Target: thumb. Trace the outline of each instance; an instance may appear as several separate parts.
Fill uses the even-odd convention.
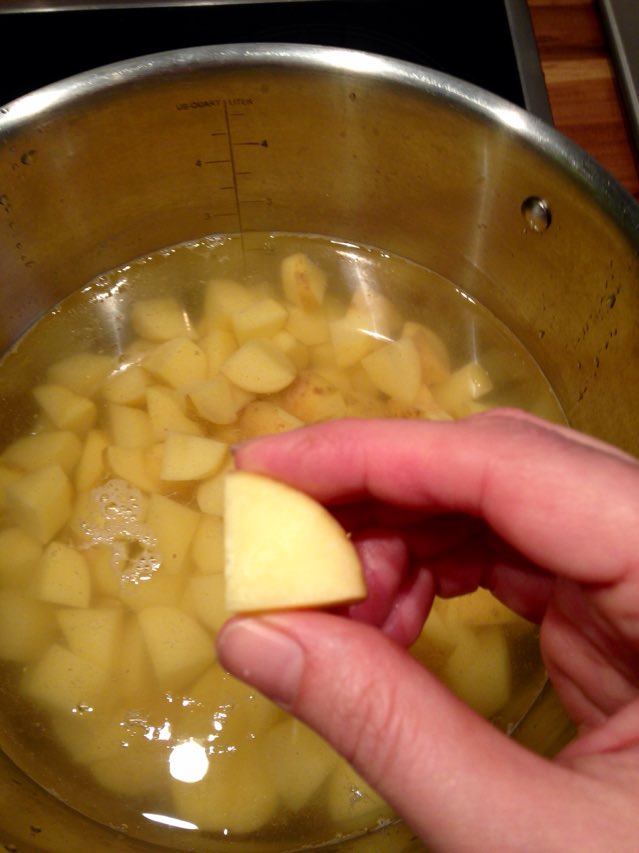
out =
[[[602,811],[595,798],[601,794],[567,768],[547,762],[508,739],[451,694],[444,685],[377,629],[336,616],[311,611],[230,620],[217,637],[220,662],[233,674],[249,683],[311,726],[351,762],[357,770],[430,846],[459,850],[570,849],[584,831],[595,837]]]

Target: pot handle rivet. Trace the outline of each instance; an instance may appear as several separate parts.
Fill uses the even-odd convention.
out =
[[[528,228],[537,233],[543,233],[550,227],[552,220],[552,215],[550,207],[546,200],[537,196],[528,196],[522,203],[521,208],[521,212]]]

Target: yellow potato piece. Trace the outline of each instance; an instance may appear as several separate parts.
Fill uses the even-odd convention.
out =
[[[284,329],[273,336],[272,340],[275,345],[279,347],[282,351],[294,364],[300,370],[306,368],[309,362],[309,352],[307,347],[299,341],[288,331]]]
[[[60,542],[52,542],[45,550],[37,568],[34,583],[35,596],[39,600],[70,607],[85,608],[89,606],[91,595],[91,583],[89,567],[85,558],[77,549]]]
[[[93,708],[97,706],[103,697],[108,681],[107,673],[91,662],[58,644],[53,644],[44,655],[26,674],[21,687],[28,697],[49,710],[70,714],[80,707]]]
[[[243,401],[238,397],[237,390],[224,374],[219,374],[212,379],[189,387],[187,394],[198,415],[214,424],[227,425],[235,422],[238,411],[241,407]]]
[[[0,464],[0,513],[7,509],[7,490],[10,485],[21,479],[22,473]]]
[[[410,338],[403,338],[398,341],[390,343],[363,358],[361,363],[374,385],[385,394],[403,404],[412,404],[417,396],[421,383],[421,366],[419,356],[414,343]]]
[[[204,575],[224,573],[224,565],[223,523],[220,517],[212,515],[203,515],[200,520],[191,547],[191,555],[197,572]]]
[[[97,417],[97,409],[95,403],[87,397],[81,396],[61,385],[50,384],[36,387],[33,392],[35,399],[45,414],[58,429],[84,433],[92,427]]]
[[[233,353],[237,348],[237,341],[232,331],[222,328],[218,328],[203,337],[199,342],[199,346],[205,354],[207,361],[207,374],[208,378],[214,378],[219,372],[222,365]]]
[[[67,430],[56,430],[54,431],[44,431],[34,435],[25,436],[16,440],[5,450],[2,456],[3,460],[7,465],[19,468],[26,472],[30,472],[51,465],[59,465],[67,474],[71,472],[78,462],[82,449],[82,443],[74,432]]]
[[[224,443],[212,439],[172,432],[168,432],[165,443],[161,474],[162,479],[171,481],[192,480],[200,480],[210,477],[220,470],[228,452],[228,446]]]
[[[56,617],[60,629],[69,649],[79,656],[97,665],[106,672],[111,672],[115,664],[116,658],[122,646],[123,612],[114,608],[88,608],[80,610],[75,609],[58,611]]]
[[[311,730],[296,719],[285,719],[267,732],[261,740],[259,746],[265,766],[269,772],[273,786],[287,808],[299,812],[316,794],[338,762],[338,755],[330,746]]]
[[[157,683],[154,675],[151,661],[140,625],[138,620],[132,616],[127,619],[124,625],[122,643],[122,647],[125,651],[118,662],[117,684],[125,702],[136,703],[152,698],[157,692]]]
[[[222,626],[234,614],[226,609],[225,602],[225,580],[223,574],[208,574],[192,577],[188,580],[182,606],[203,625],[214,632],[218,632]]]
[[[108,467],[114,476],[122,479],[146,492],[155,492],[159,490],[160,485],[149,463],[147,452],[141,449],[133,449],[111,446],[106,449],[106,459]]]
[[[446,619],[442,614],[441,609],[433,608],[429,614],[421,633],[416,643],[412,648],[419,657],[420,648],[425,644],[429,647],[445,655],[449,654],[455,646],[457,638],[457,632],[451,627]]]
[[[90,571],[92,587],[97,594],[111,598],[117,598],[120,593],[121,574],[113,559],[113,550],[111,545],[104,544],[85,549],[82,552],[87,561]]]
[[[131,307],[131,323],[135,333],[148,341],[161,342],[182,336],[190,336],[191,328],[188,316],[184,310],[174,298],[153,298],[138,301]]]
[[[364,327],[370,330],[380,340],[392,340],[397,337],[402,325],[402,317],[396,306],[385,296],[373,287],[362,283],[354,293],[348,310],[361,315],[364,319]]]
[[[287,299],[304,310],[312,310],[320,307],[324,299],[327,286],[327,279],[325,273],[303,253],[296,253],[285,258],[281,265],[281,275],[283,291]]]
[[[105,451],[108,445],[108,441],[104,433],[99,430],[90,430],[86,437],[74,476],[76,491],[81,492],[88,491],[97,485],[104,475],[105,467]]]
[[[21,528],[9,527],[0,531],[0,586],[26,586],[31,579],[32,574],[42,554],[42,546],[35,538],[24,532]]]
[[[32,536],[43,544],[47,544],[68,520],[71,514],[72,489],[68,479],[62,468],[56,464],[26,475],[8,486],[6,492],[7,506],[16,521]]]
[[[115,367],[115,359],[111,356],[88,352],[71,355],[48,368],[48,379],[52,384],[64,386],[80,396],[93,397],[98,391],[100,387]]]
[[[288,317],[288,312],[280,303],[270,297],[254,303],[241,311],[233,314],[231,318],[234,332],[238,342],[242,344],[249,340],[256,338],[271,337],[284,328]]]
[[[503,625],[526,621],[503,604],[485,588],[478,588],[475,592],[443,601],[440,606],[443,617],[451,627],[461,623],[473,627],[479,627]]]
[[[215,660],[214,646],[210,635],[190,616],[176,607],[157,606],[147,608],[139,613],[139,622],[160,688],[167,690],[181,690],[207,669]]]
[[[292,361],[274,344],[268,340],[262,339],[255,339],[243,344],[222,366],[222,371],[235,385],[244,390],[255,393],[273,393],[281,390],[290,384],[296,376],[296,370]]]
[[[68,715],[64,714],[55,714],[51,721],[52,733],[74,762],[86,764],[121,752],[128,733],[120,724],[120,720],[95,709],[89,713]]]
[[[165,574],[179,574],[184,567],[194,535],[199,523],[200,517],[199,513],[173,500],[158,494],[151,494],[147,518],[147,523],[156,536],[158,546],[162,560],[162,569]]]
[[[227,475],[225,489],[226,608],[231,611],[263,610],[284,607],[315,606],[358,600],[366,596],[366,590],[358,557],[344,531],[329,512],[306,495],[283,484],[255,474],[238,472]]]
[[[108,378],[104,384],[102,392],[104,397],[108,402],[125,406],[140,406],[146,401],[146,389],[151,383],[151,378],[146,370],[139,365],[132,365],[118,371]]]
[[[198,487],[196,493],[196,500],[199,508],[203,513],[214,516],[222,516],[224,511],[224,485],[226,473],[233,468],[232,462],[230,462],[227,468],[223,469],[220,473],[209,479],[201,483]]]
[[[344,417],[348,411],[343,395],[333,383],[315,371],[304,371],[287,389],[276,398],[277,404],[295,417],[306,423],[312,423]]]
[[[206,316],[213,319],[228,318],[232,315],[247,308],[255,300],[255,296],[247,287],[231,279],[214,279],[207,284],[204,309]]]
[[[290,308],[286,329],[290,334],[302,344],[309,346],[316,346],[326,343],[329,339],[329,328],[327,318],[323,312],[315,311],[311,312],[295,306]]]
[[[192,784],[174,780],[172,784],[173,801],[176,816],[196,825],[201,831],[220,832],[227,829],[232,835],[255,832],[268,823],[276,813],[279,803],[266,769],[262,768],[258,760],[257,751],[253,749],[242,752],[219,752],[210,755],[208,771],[202,781]]]
[[[133,611],[138,613],[147,608],[159,606],[171,606],[181,599],[185,582],[182,577],[175,575],[165,575],[160,571],[145,579],[133,580],[124,577],[119,584],[119,597],[123,604]]]
[[[136,449],[147,448],[153,443],[154,437],[153,427],[148,413],[137,408],[115,404],[110,404],[108,408],[110,432],[113,444],[126,449]]]
[[[448,687],[480,714],[486,717],[491,717],[506,705],[511,693],[511,668],[508,644],[501,627],[488,627],[476,632],[467,631],[458,635],[458,643],[445,664],[442,676]]]
[[[380,339],[377,333],[371,328],[370,315],[351,309],[341,318],[330,323],[330,333],[337,366],[341,368],[349,368],[359,364],[364,357],[380,346]]]
[[[192,421],[186,416],[181,398],[174,390],[157,386],[148,389],[146,395],[148,413],[153,427],[153,434],[155,441],[164,441],[167,432],[172,431],[195,435],[202,435],[203,431],[198,424]]]
[[[42,655],[54,638],[56,630],[56,624],[53,614],[48,606],[25,595],[19,590],[0,589],[0,659],[16,663],[25,664],[36,660]]]
[[[409,321],[404,324],[402,331],[402,337],[407,337],[413,340],[417,349],[420,359],[422,371],[422,379],[427,386],[444,381],[451,373],[451,362],[448,350],[441,338],[431,329],[417,322]]]
[[[280,433],[303,426],[304,422],[280,407],[268,401],[258,400],[250,403],[243,409],[239,419],[239,427],[244,438],[251,438],[263,435]]]
[[[203,381],[207,378],[207,359],[201,348],[193,341],[185,337],[170,340],[164,343],[146,357],[143,364],[144,368],[154,377],[174,388],[178,388]]]
[[[461,417],[467,414],[465,407],[472,401],[485,395],[493,389],[493,385],[489,375],[478,362],[470,362],[454,372],[444,381],[432,387],[432,393],[438,405],[455,417]]]

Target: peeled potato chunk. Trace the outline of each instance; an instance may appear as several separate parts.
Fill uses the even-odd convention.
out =
[[[72,355],[52,365],[48,371],[48,377],[51,383],[64,386],[80,396],[93,397],[97,392],[103,382],[115,367],[115,360],[110,356],[86,352]]]
[[[242,344],[251,339],[256,338],[270,337],[282,330],[287,320],[288,312],[280,303],[270,297],[256,302],[232,316],[232,322],[235,335],[239,343]]]
[[[239,421],[239,425],[243,438],[251,438],[269,434],[281,433],[304,425],[303,421],[276,405],[268,401],[258,400],[250,403],[243,409]]]
[[[254,832],[267,823],[274,816],[279,804],[277,795],[270,781],[268,769],[261,766],[258,760],[257,750],[253,748],[242,751],[217,752],[208,756],[207,772],[203,779],[195,784],[174,780],[172,787],[175,812],[179,818],[194,824],[201,830],[215,832],[227,830],[234,834]]]
[[[32,573],[42,554],[42,546],[38,541],[18,527],[10,527],[0,531],[0,586],[26,586],[30,580]]]
[[[149,447],[153,443],[154,437],[153,427],[147,412],[134,407],[110,404],[109,411],[110,432],[115,445],[127,449],[137,449]]]
[[[195,616],[201,624],[215,632],[219,631],[222,626],[233,614],[226,609],[225,602],[225,580],[223,574],[208,574],[191,577],[187,584],[183,605],[188,612]]]
[[[513,611],[503,604],[485,588],[478,588],[475,592],[443,601],[440,604],[441,611],[447,623],[453,626],[458,623],[474,627],[502,625],[525,621]]]
[[[89,567],[85,558],[77,549],[60,542],[52,542],[45,550],[37,569],[34,585],[36,597],[41,600],[56,604],[82,608],[88,607],[91,595],[91,583]]]
[[[47,544],[69,519],[71,512],[72,489],[67,477],[60,465],[52,465],[26,475],[8,486],[6,493],[7,505],[17,522],[36,539],[43,544]]]
[[[156,441],[163,441],[167,432],[172,431],[195,435],[201,435],[203,431],[198,424],[188,418],[184,411],[183,405],[178,394],[174,390],[159,386],[148,388],[146,394],[147,408],[153,430],[153,436]]]
[[[58,624],[69,648],[77,655],[97,665],[107,672],[111,671],[115,663],[117,653],[121,646],[123,619],[123,611],[113,608],[89,608],[81,610],[73,609],[59,611],[56,615]]]
[[[105,466],[104,455],[108,442],[103,432],[99,430],[91,430],[87,435],[75,473],[75,487],[78,492],[85,492],[97,485],[103,475]]]
[[[237,348],[237,341],[232,331],[222,328],[213,329],[213,330],[199,341],[199,346],[205,354],[207,361],[207,374],[209,378],[214,378],[219,372],[222,365],[233,353]]]
[[[33,392],[35,398],[45,414],[55,425],[58,429],[84,433],[93,426],[97,416],[97,409],[95,403],[87,397],[81,396],[61,385],[39,385]]]
[[[214,279],[209,282],[206,290],[204,311],[206,316],[212,319],[227,318],[231,315],[245,309],[254,301],[255,297],[247,287],[234,280],[228,279]]]
[[[196,500],[199,508],[203,513],[214,516],[222,516],[224,511],[224,487],[225,475],[228,470],[232,470],[232,462],[227,467],[213,477],[202,482],[198,487],[196,493]]]
[[[16,590],[2,589],[0,593],[0,659],[23,664],[38,659],[53,640],[56,628],[55,619],[48,606]]]
[[[221,368],[223,373],[236,385],[240,388],[253,393],[273,393],[281,390],[289,385],[294,379],[296,375],[296,370],[293,363],[275,344],[265,339],[255,339],[247,342],[234,353]]]
[[[300,810],[314,795],[338,763],[338,755],[326,742],[299,721],[294,719],[285,719],[265,734],[260,746],[265,766],[269,769],[273,786],[287,807],[294,811]]]
[[[154,298],[135,302],[131,310],[131,324],[136,334],[149,341],[160,342],[190,334],[190,324],[187,314],[174,298]]]
[[[199,416],[217,425],[226,425],[231,424],[236,420],[238,411],[243,404],[242,400],[239,396],[236,389],[225,375],[220,373],[212,379],[189,387],[187,394]]]
[[[344,417],[348,411],[343,395],[334,384],[316,371],[305,371],[277,397],[277,403],[291,415],[306,423],[311,423]]]
[[[77,463],[81,455],[82,445],[80,440],[74,432],[67,430],[55,430],[22,437],[13,442],[3,453],[3,460],[7,465],[16,467],[28,472],[52,465],[59,465],[66,473],[70,473]]]
[[[476,632],[466,631],[458,635],[458,643],[448,659],[443,672],[444,680],[451,690],[483,716],[490,717],[502,708],[508,700],[511,690],[511,670],[508,644],[501,627],[488,627]]]
[[[212,515],[203,515],[200,520],[191,547],[191,555],[197,572],[204,575],[211,574],[223,574],[224,568],[223,523],[220,517]]]
[[[162,568],[165,574],[179,574],[183,568],[200,519],[199,513],[173,500],[158,494],[151,494],[147,518],[147,523],[156,536],[162,559]]]
[[[213,642],[205,630],[189,615],[176,607],[156,606],[141,611],[138,618],[158,682],[164,690],[179,690],[194,680],[214,662],[215,656]]]
[[[110,376],[105,382],[102,393],[105,399],[111,403],[127,406],[135,406],[143,404],[145,400],[146,389],[151,384],[151,379],[147,371],[139,365],[132,365]]]
[[[205,354],[195,342],[186,337],[182,337],[168,341],[160,346],[146,357],[143,366],[151,375],[172,387],[176,388],[205,380],[207,375],[207,360]]]
[[[367,593],[358,556],[344,531],[326,509],[306,495],[283,484],[255,474],[237,472],[226,476],[225,495],[226,606],[229,611],[246,611],[305,606],[318,606],[362,599]]]
[[[461,417],[467,414],[466,408],[469,403],[490,392],[493,388],[493,384],[486,370],[478,362],[470,362],[454,372],[445,380],[439,384],[433,386],[431,390],[438,405],[455,417]]]
[[[162,480],[200,480],[212,476],[220,469],[226,457],[228,449],[226,444],[213,439],[171,432],[167,436],[165,444],[161,473]]]
[[[401,403],[410,404],[415,400],[421,384],[421,365],[416,346],[410,338],[404,338],[388,344],[363,358],[361,363],[373,383],[379,390]]]
[[[22,686],[27,695],[39,704],[52,711],[59,711],[69,714],[79,707],[95,707],[103,696],[108,677],[107,673],[93,663],[58,644],[53,644],[26,675]]]
[[[108,466],[113,475],[124,480],[146,492],[154,492],[159,490],[159,482],[149,464],[147,453],[141,449],[127,448],[112,446],[107,448],[106,455]]]

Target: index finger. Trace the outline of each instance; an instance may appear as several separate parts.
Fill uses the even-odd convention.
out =
[[[639,464],[628,455],[569,430],[553,428],[540,420],[505,411],[454,422],[383,420],[350,420],[330,422],[252,442],[238,449],[235,459],[238,467],[278,478],[328,504],[372,498],[397,506],[432,513],[464,513],[484,519],[502,538],[536,564],[579,581],[608,582],[620,581],[634,563],[639,549]]]

